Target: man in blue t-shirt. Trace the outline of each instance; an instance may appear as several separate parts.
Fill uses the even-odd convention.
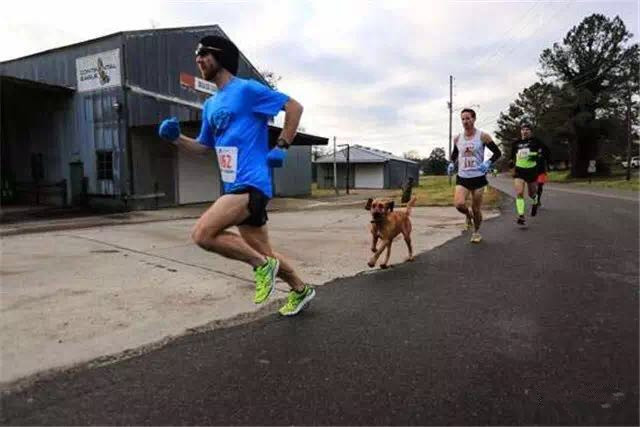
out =
[[[212,150],[216,151],[225,193],[198,219],[192,233],[193,241],[204,249],[252,265],[254,269],[256,288],[254,303],[263,304],[273,292],[277,275],[292,287],[287,302],[279,311],[283,315],[291,316],[301,311],[315,295],[315,290],[303,282],[284,258],[272,250],[268,239],[266,206],[272,197],[272,167],[282,167],[289,146],[295,136],[303,109],[299,103],[286,95],[254,81],[237,78],[239,51],[233,43],[224,37],[208,36],[201,40],[196,50],[196,63],[204,79],[215,83],[219,91],[204,103],[201,129],[198,137],[193,139],[181,134],[178,120],[174,118],[164,120],[159,127],[159,136],[192,152],[203,153]],[[275,148],[268,150],[268,121],[281,110],[285,111],[284,125]],[[239,235],[226,229],[238,226]]]

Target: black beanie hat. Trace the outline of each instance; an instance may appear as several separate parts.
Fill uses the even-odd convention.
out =
[[[238,70],[239,52],[235,44],[228,39],[220,36],[206,36],[201,39],[196,51],[196,54],[200,54],[208,52],[212,53],[221,66],[228,70],[231,74],[236,75]]]

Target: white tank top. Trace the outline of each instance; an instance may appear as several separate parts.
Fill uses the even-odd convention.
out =
[[[485,175],[480,171],[479,167],[484,160],[484,144],[481,139],[482,130],[476,129],[475,133],[470,140],[465,139],[464,132],[459,134],[456,145],[458,149],[458,175],[462,178],[473,178]]]

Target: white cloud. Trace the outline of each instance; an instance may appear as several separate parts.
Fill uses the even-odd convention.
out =
[[[494,131],[497,117],[523,88],[535,82],[539,55],[542,49],[561,39],[572,26],[591,13],[620,14],[632,31],[638,30],[638,11],[634,1],[585,2],[557,0],[535,1],[459,1],[455,2],[408,0],[389,1],[287,0],[255,1],[111,1],[96,7],[73,1],[44,2],[26,1],[5,3],[0,21],[0,39],[10,42],[0,45],[0,61],[125,30],[219,24],[257,67],[270,69],[284,76],[279,87],[301,101],[306,107],[302,122],[308,132],[337,137],[341,140],[375,146],[400,154],[413,148],[426,156],[435,146],[448,146],[448,75],[456,77],[454,107],[478,104],[479,123],[485,130]],[[454,114],[454,132],[459,132],[459,118]]]

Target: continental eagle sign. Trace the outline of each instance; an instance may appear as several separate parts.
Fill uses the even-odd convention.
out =
[[[77,90],[80,92],[92,91],[121,85],[121,80],[120,49],[115,49],[88,56],[76,58]]]

